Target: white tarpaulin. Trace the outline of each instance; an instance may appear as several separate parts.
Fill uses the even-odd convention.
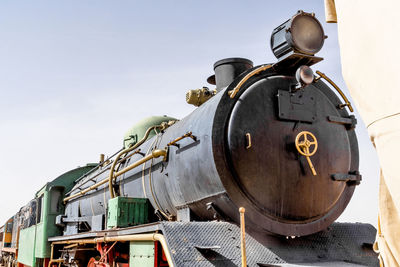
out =
[[[385,266],[400,266],[400,114],[400,51],[399,47],[400,41],[400,0],[373,1],[369,0],[326,0],[327,21],[334,22],[337,15],[339,43],[341,55],[343,76],[359,112],[368,128],[369,134],[379,156],[381,167],[381,178],[379,194],[379,210],[380,226],[378,230],[377,242],[375,246],[379,251]]]

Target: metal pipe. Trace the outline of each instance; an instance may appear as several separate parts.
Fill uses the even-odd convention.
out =
[[[118,154],[111,167],[109,177],[108,179],[104,179],[109,182],[109,189],[111,197],[112,198],[114,198],[114,193],[112,185],[112,182],[114,178],[114,171],[115,167],[118,162],[120,157],[124,154],[128,153],[134,149],[136,147],[135,146],[129,147],[126,149],[125,149]]]
[[[80,244],[74,243],[76,244],[72,244],[64,247],[64,249],[69,249],[75,247],[76,247]]]
[[[354,111],[352,106],[348,99],[340,88],[328,77],[323,73],[317,70],[316,72],[320,77],[318,77],[315,79],[316,81],[320,79],[322,77],[323,78],[334,87],[343,99],[345,102],[345,104],[340,104],[339,106],[342,110],[346,105],[352,113]]]
[[[175,145],[176,147],[176,143],[185,138],[189,137],[193,139],[195,141],[197,141],[197,138],[191,134],[193,133],[191,132],[189,132],[184,135],[180,137],[179,137],[167,144],[167,146]]]
[[[241,237],[241,251],[242,267],[247,267],[246,247],[245,240],[245,209],[244,207],[240,207],[239,209],[240,215],[240,219]]]
[[[99,172],[89,179],[85,181],[77,187],[79,189],[90,181],[94,182],[94,179],[97,177],[110,169],[111,168],[106,166],[106,168],[105,168]],[[67,193],[68,194],[72,193],[71,192],[76,190],[76,188],[74,188]]]
[[[167,244],[165,238],[162,234],[154,233],[152,234],[143,234],[131,235],[112,237],[107,237],[97,238],[94,240],[98,243],[101,242],[105,242],[126,241],[156,241],[160,242],[167,260],[169,267],[174,267],[174,266],[170,252],[169,252]]]
[[[152,153],[139,160],[131,165],[119,171],[114,174],[114,179],[123,174],[133,169],[138,166],[139,166],[148,161],[154,158],[157,158],[161,156],[166,157],[167,153],[167,151],[163,149],[160,149],[152,151]]]
[[[96,241],[93,239],[78,239],[76,240],[69,240],[52,242],[51,245],[51,251],[50,260],[48,266],[49,267],[54,263],[61,263],[65,261],[62,259],[53,259],[54,255],[54,245],[61,244],[70,244],[74,245],[87,244],[96,244]],[[69,248],[72,246],[67,246],[64,248]]]
[[[82,189],[79,187],[81,187],[86,184],[90,181],[94,181],[92,180],[97,177],[107,171],[112,167],[107,165],[109,165],[112,163],[109,159],[116,155],[117,154],[116,152],[113,156],[107,159],[106,160],[104,167],[104,169],[99,172],[89,179],[85,181],[81,184],[79,184],[78,189]],[[136,154],[136,153],[140,153],[135,151],[135,152],[128,155],[119,160],[118,164],[119,163],[120,163]],[[68,194],[75,190],[77,188],[75,188],[73,189],[66,194]],[[120,153],[118,152],[123,151],[121,150],[117,152]]]
[[[114,174],[114,170],[117,163],[119,159],[122,155],[131,151],[135,149],[146,141],[150,133],[156,128],[161,127],[160,125],[156,126],[149,127],[146,131],[144,136],[139,142],[132,146],[125,149],[118,154],[111,167],[109,176],[108,180],[109,184],[110,198],[114,198],[115,197],[113,187],[113,180],[115,179]]]
[[[123,150],[123,148],[119,150],[112,155],[106,158],[108,159],[105,159],[106,163],[104,166],[100,165],[102,164],[97,164],[97,166],[93,168],[84,174],[76,180],[76,184],[77,183],[95,171],[101,167],[106,167],[107,166],[111,164],[110,159],[112,158],[118,153]]]
[[[54,246],[55,245],[51,244],[50,256],[49,267],[51,267],[51,261],[53,260],[54,252]]]
[[[119,160],[122,155],[128,153],[133,150],[135,149],[142,144],[143,144],[148,137],[151,131],[160,126],[152,126],[147,129],[143,138],[137,143],[135,145],[128,148],[124,149],[118,153],[111,167],[109,178],[101,181],[78,193],[68,197],[64,198],[64,203],[69,200],[76,197],[84,194],[104,184],[108,181],[109,181],[109,187],[111,198],[113,198],[114,194],[112,186],[113,175],[114,173],[114,169]]]
[[[61,259],[55,260],[57,259],[53,259],[54,253],[54,245],[52,242],[51,247],[51,251],[50,260],[48,264],[48,267],[51,267],[52,264],[57,262]]]
[[[49,263],[48,267],[52,267],[50,266],[54,263],[63,263],[64,261],[64,259],[53,259],[49,261]]]
[[[64,203],[69,200],[78,196],[83,195],[90,191],[95,189],[102,185],[107,183],[108,182],[112,184],[112,179],[110,182],[110,178],[114,179],[119,176],[140,165],[149,160],[163,156],[165,157],[167,155],[167,151],[165,150],[154,150],[151,154],[137,161],[131,165],[124,169],[114,174],[113,176],[105,179],[75,194],[68,197],[64,198]]]
[[[94,244],[96,243],[94,239],[77,239],[75,240],[70,240],[58,241],[52,242],[52,245],[65,244]]]
[[[123,151],[119,154],[117,155],[116,159],[111,167],[110,172],[109,178],[107,179],[106,179],[109,183],[109,189],[111,198],[114,198],[114,193],[112,185],[113,178],[114,179],[118,176],[115,176],[114,171],[115,167],[118,162],[120,162],[119,159],[122,155],[123,154],[128,153],[133,150],[131,149],[134,147],[131,147]],[[136,154],[141,150],[136,150],[132,155]]]
[[[106,256],[107,254],[108,256],[108,254],[115,245],[116,245],[117,241],[115,241],[111,247],[101,256],[100,260],[98,260],[98,262],[102,262],[103,260]]]
[[[122,150],[120,150],[112,164],[109,177],[108,179],[105,179],[87,188],[80,192],[70,196],[63,199],[64,203],[71,199],[84,194],[108,182],[109,182],[109,187],[111,198],[113,198],[114,194],[112,186],[112,182],[114,177],[114,171],[116,164],[120,162],[120,160],[121,156],[135,149],[146,141],[151,131],[155,129],[155,128],[159,128],[163,126],[159,125],[156,125],[156,126],[149,127],[146,131],[144,136],[139,142],[132,146]],[[98,167],[102,165],[100,164],[94,169],[98,169]],[[135,154],[137,153],[130,155],[131,156]]]
[[[115,196],[113,188],[113,180],[120,175],[138,166],[136,163],[141,162],[139,165],[149,160],[143,161],[144,158],[133,164],[133,165],[126,168],[121,171],[114,174],[114,170],[116,165],[122,161],[118,160],[122,157],[121,156],[135,149],[146,141],[149,135],[154,129],[159,128],[163,129],[167,126],[164,124],[153,126],[147,129],[143,138],[139,142],[134,145],[119,152],[114,160],[110,170],[110,174],[108,179],[105,179],[73,195],[67,197],[63,199],[64,203],[71,199],[72,199],[78,196],[83,195],[92,190],[95,189],[104,184],[108,181],[109,185],[110,197],[114,198]],[[166,156],[166,150],[154,150],[150,159],[155,158],[161,156]],[[130,155],[129,156],[130,157],[138,152],[136,152]],[[162,153],[159,156],[158,153]],[[195,138],[194,136],[189,137]],[[128,156],[124,158],[128,158]]]
[[[239,91],[243,84],[249,79],[253,76],[272,67],[272,65],[263,65],[255,69],[249,73],[238,83],[233,90],[229,91],[228,90],[228,94],[230,95],[230,98],[234,98]]]
[[[168,249],[168,246],[164,236],[162,234],[155,233],[151,234],[145,234],[127,235],[123,236],[105,237],[98,238],[92,239],[69,240],[52,242],[51,247],[51,252],[50,261],[48,267],[51,267],[51,264],[54,263],[64,261],[61,259],[53,259],[54,251],[54,245],[59,244],[92,244],[108,242],[113,242],[136,241],[155,241],[160,242],[167,260],[169,267],[174,267],[171,255]]]
[[[63,199],[64,203],[71,199],[81,195],[83,195],[88,192],[108,182],[108,179],[105,179],[101,181],[83,190],[78,193],[72,195]]]

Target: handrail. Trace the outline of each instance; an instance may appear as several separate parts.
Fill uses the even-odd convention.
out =
[[[72,199],[78,196],[83,195],[88,192],[99,187],[100,186],[108,182],[109,182],[109,186],[111,198],[113,198],[114,194],[112,186],[112,182],[114,178],[113,176],[115,167],[117,163],[120,163],[120,160],[121,156],[135,149],[146,141],[151,131],[157,128],[164,127],[161,125],[155,125],[157,126],[152,126],[147,129],[144,136],[139,142],[132,146],[125,149],[124,149],[118,153],[111,167],[110,172],[109,178],[103,180],[77,193],[73,195],[67,197],[63,199],[64,203],[71,199]],[[139,152],[136,152],[131,155],[131,156]]]
[[[154,233],[152,234],[140,234],[123,236],[109,237],[96,238],[95,240],[97,243],[101,242],[105,242],[126,241],[156,241],[160,242],[167,260],[169,267],[173,267],[175,266],[172,259],[170,252],[169,252],[167,243],[165,238],[162,234]]]
[[[167,146],[171,146],[172,145],[180,147],[179,146],[178,144],[175,144],[183,139],[190,137],[191,138],[195,141],[197,141],[197,137],[193,135],[191,131],[190,131],[188,132],[180,137],[179,137],[172,141],[167,144]]]
[[[136,167],[154,158],[158,158],[158,157],[162,156],[166,157],[168,151],[164,150],[154,150],[151,154],[137,161],[131,165],[120,171],[116,173],[113,176],[114,179],[119,176]],[[68,197],[64,198],[64,203],[71,199],[81,195],[83,195],[90,191],[95,189],[102,185],[108,183],[106,182],[110,182],[109,178],[107,178],[75,194]],[[139,152],[139,151],[140,150],[136,151]]]
[[[118,153],[124,149],[122,147],[120,150],[116,152],[112,155],[106,158],[105,161],[101,162],[98,163],[97,166],[96,166],[90,170],[79,177],[75,182],[77,183],[89,175],[93,172],[99,169],[99,167],[105,167],[112,163],[111,162],[107,163],[107,160],[108,161],[112,158]],[[106,163],[108,164],[104,165],[102,164]]]
[[[78,193],[74,194],[63,199],[64,203],[71,199],[72,199],[78,196],[83,195],[90,191],[95,189],[104,184],[108,182],[108,178],[105,179],[83,190]]]
[[[100,171],[94,175],[94,176],[87,180],[83,182],[81,183],[83,184],[76,184],[79,186],[77,187],[80,191],[81,189],[81,187],[86,184],[90,181],[93,181],[94,179],[95,178],[107,171],[112,167],[110,166],[113,161],[109,163],[105,166],[105,168]],[[138,151],[134,151],[134,152],[125,156],[118,161],[118,163],[120,163],[128,159],[134,155],[139,153],[140,155],[140,148]],[[73,188],[65,195],[67,195],[73,191],[77,190],[75,189],[77,188]],[[118,153],[116,153],[112,156],[114,156]],[[119,152],[123,150],[118,151]]]
[[[158,157],[162,156],[165,158],[167,154],[167,150],[163,149],[158,149],[153,151],[152,152],[152,153],[148,155],[129,166],[119,171],[114,174],[114,179],[123,174],[131,170],[136,167],[137,167],[150,160],[154,158],[158,158]]]
[[[272,65],[263,65],[253,70],[244,77],[235,87],[235,88],[227,92],[229,93],[231,99],[235,97],[244,83],[253,76],[262,72],[272,67]]]
[[[328,77],[323,73],[317,70],[316,72],[320,77],[315,78],[315,81],[318,81],[321,77],[323,78],[334,87],[343,99],[345,102],[345,104],[341,104],[340,103],[339,108],[342,109],[346,106],[348,107],[351,112],[353,112],[354,111],[352,106],[351,104],[341,89]]]
[[[117,163],[122,155],[131,151],[135,149],[144,143],[147,139],[150,133],[155,129],[161,127],[161,125],[157,125],[155,126],[149,127],[146,131],[144,136],[139,142],[132,146],[125,149],[118,154],[115,159],[111,167],[109,176],[108,181],[109,181],[109,185],[110,197],[112,198],[116,197],[115,196],[113,188],[113,180],[115,179],[114,174],[114,170]]]

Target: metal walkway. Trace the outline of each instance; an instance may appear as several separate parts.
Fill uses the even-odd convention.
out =
[[[334,223],[328,229],[312,235],[293,238],[256,233],[246,233],[246,241],[247,263],[249,267],[268,267],[319,266],[323,267],[344,266],[379,266],[377,256],[372,249],[372,245],[375,239],[376,230],[372,225],[357,223]],[[49,238],[49,241],[56,241],[107,236],[118,236],[158,232],[164,235],[174,263],[176,267],[204,267],[241,266],[240,237],[240,228],[233,223],[212,221],[214,222],[161,222],[138,226],[94,232],[83,233],[71,236],[62,236]]]

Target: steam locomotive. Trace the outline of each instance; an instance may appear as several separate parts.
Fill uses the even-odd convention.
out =
[[[181,120],[164,116],[147,118],[136,125],[125,135],[123,148],[111,157],[70,171],[50,182],[37,192],[34,199],[9,220],[2,229],[2,261],[10,267],[19,265],[38,266],[178,266],[286,266],[304,263],[316,266],[322,262],[336,262],[339,266],[356,264],[377,267],[377,259],[371,248],[376,230],[371,225],[333,223],[347,206],[356,187],[360,182],[358,146],[355,132],[356,120],[346,109],[353,111],[350,103],[337,86],[325,75],[317,70],[316,75],[310,67],[323,59],[314,55],[322,48],[326,36],[320,23],[313,14],[301,11],[272,31],[271,48],[278,62],[254,67],[252,61],[242,58],[227,58],[214,63],[215,74],[206,80],[215,87],[215,91],[205,87],[187,92],[186,101],[198,108]],[[343,98],[343,102],[331,88],[336,89]]]

